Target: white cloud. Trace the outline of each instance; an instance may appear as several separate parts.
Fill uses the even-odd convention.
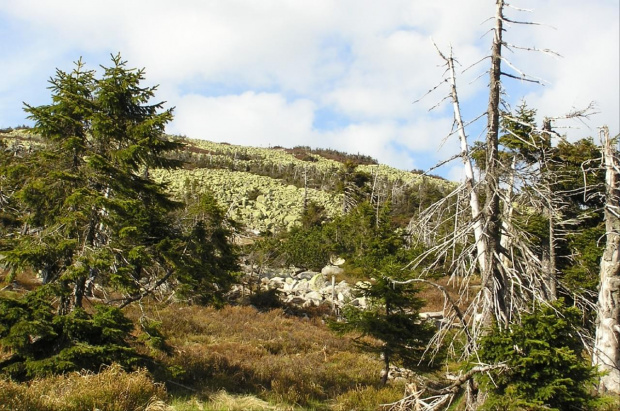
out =
[[[206,97],[195,94],[179,97],[174,123],[170,127],[170,132],[181,133],[191,137],[235,144],[246,144],[254,146],[272,146],[279,145],[289,147],[304,144],[311,135],[312,125],[314,117],[314,104],[308,100],[297,100],[289,102],[279,94],[246,92],[240,95],[233,95],[218,97]]]
[[[541,17],[555,26],[556,30],[546,30],[545,42],[564,57],[555,59],[545,58],[547,64],[542,64],[543,58],[538,55],[536,68],[550,84],[546,87],[533,90],[526,98],[530,106],[538,108],[540,116],[561,116],[575,109],[585,108],[590,102],[595,102],[601,114],[593,116],[585,125],[574,121],[556,123],[561,127],[580,127],[580,130],[565,130],[571,138],[579,138],[596,134],[596,127],[607,124],[614,134],[620,132],[620,70],[620,34],[617,2],[606,1],[583,3],[572,0],[568,2],[553,1],[548,7],[540,11]],[[584,12],[588,17],[584,19]]]
[[[434,1],[388,0],[315,0],[311,2],[288,0],[235,0],[217,1],[185,0],[102,0],[78,1],[20,0],[0,3],[0,21],[10,22],[10,30],[0,31],[11,46],[0,52],[0,67],[4,75],[0,82],[0,122],[23,123],[14,113],[21,110],[21,101],[45,103],[45,81],[57,66],[70,71],[71,62],[83,54],[91,67],[108,63],[108,54],[120,51],[131,66],[146,67],[148,84],[162,84],[157,97],[177,106],[173,131],[187,135],[252,145],[297,145],[326,146],[368,154],[406,169],[454,154],[456,146],[451,140],[439,152],[437,146],[449,130],[452,117],[450,107],[445,104],[430,114],[426,110],[442,99],[448,90],[442,88],[416,104],[411,104],[442,80],[443,64],[431,43],[431,36],[445,53],[451,45],[463,69],[484,57],[490,49],[489,22],[482,23],[494,14],[494,2],[452,0]],[[535,9],[531,15],[507,9],[511,17],[544,22],[557,28],[510,25],[506,34],[508,41],[519,45],[554,49],[565,57],[560,59],[526,52],[505,53],[508,58],[527,73],[544,78],[549,82],[544,88],[511,82],[507,89],[513,105],[524,96],[530,106],[538,109],[540,115],[558,115],[596,100],[602,113],[592,118],[591,127],[608,124],[613,135],[619,132],[618,115],[620,109],[618,3],[612,0],[548,0],[518,0],[515,6]],[[469,120],[485,110],[486,61],[457,75],[462,108]],[[339,118],[330,129],[314,130],[314,121],[326,112]],[[577,133],[592,134],[592,129]]]
[[[381,163],[394,164],[403,169],[410,169],[415,168],[415,163],[414,159],[402,150],[400,150],[392,144],[397,138],[400,131],[398,127],[394,124],[388,123],[359,123],[352,124],[342,129],[325,133],[319,136],[319,140],[324,143],[339,150],[351,153],[368,155],[380,161]]]

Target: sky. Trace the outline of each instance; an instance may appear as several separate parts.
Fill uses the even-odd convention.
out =
[[[168,133],[207,140],[260,147],[305,145],[368,155],[396,168],[427,170],[458,152],[458,140],[450,134],[453,122],[452,108],[446,98],[445,67],[434,45],[447,54],[451,48],[460,65],[457,74],[461,107],[466,123],[485,112],[487,104],[488,65],[495,1],[489,0],[175,0],[0,0],[0,128],[30,123],[23,110],[23,101],[33,106],[51,103],[47,82],[57,69],[71,71],[80,56],[91,70],[110,64],[110,55],[120,53],[129,67],[146,68],[145,85],[159,85],[154,102],[166,101],[165,107],[174,107],[175,119],[167,126]],[[505,51],[505,70],[516,74],[513,68],[541,80],[541,85],[506,78],[504,100],[512,109],[522,101],[538,111],[539,119],[552,116],[557,131],[573,141],[587,136],[598,137],[598,127],[608,125],[612,136],[620,132],[620,8],[618,0],[515,0],[504,13],[513,20],[536,22],[540,25],[508,24],[504,40],[517,47],[553,50],[554,54],[512,48]],[[461,178],[462,166],[456,161],[432,172],[454,180]],[[571,112],[585,107],[594,102],[593,115],[583,121],[561,119]],[[482,137],[486,121],[484,117],[466,128],[471,141]]]

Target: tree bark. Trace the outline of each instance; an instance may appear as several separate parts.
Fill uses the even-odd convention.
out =
[[[86,276],[79,276],[75,281],[74,289],[73,294],[73,308],[83,308],[83,299],[85,294],[86,288]]]
[[[547,151],[550,146],[551,130],[551,122],[549,118],[544,118],[542,127],[543,133],[543,148],[539,163],[539,168],[541,172],[544,190],[548,196],[548,199],[549,239],[547,246],[547,252],[543,251],[543,265],[545,278],[547,298],[551,301],[557,300],[557,286],[556,243],[556,233],[555,229],[556,223],[556,210],[552,185],[550,178],[544,171],[547,167]],[[547,146],[545,142],[549,142]]]
[[[384,386],[386,385],[389,377],[390,364],[390,360],[389,355],[387,351],[383,353],[384,359],[384,373],[381,380],[381,385]]]
[[[503,27],[503,14],[504,0],[496,0],[496,9],[494,35],[491,57],[489,92],[489,101],[487,111],[486,162],[485,185],[486,199],[483,214],[485,218],[484,225],[484,236],[487,242],[486,247],[486,269],[482,277],[482,284],[485,301],[485,307],[483,313],[483,319],[488,325],[494,317],[504,324],[509,322],[509,313],[507,309],[510,305],[508,299],[507,285],[499,264],[498,257],[501,252],[501,223],[498,146],[499,142],[499,133],[501,78],[501,62]]]
[[[441,57],[447,62],[450,73],[450,79],[451,95],[453,106],[455,120],[457,124],[458,132],[461,148],[461,155],[464,167],[465,175],[465,184],[469,193],[469,202],[471,210],[475,240],[477,251],[477,262],[481,273],[486,272],[486,256],[487,250],[486,243],[483,236],[483,229],[479,201],[477,193],[474,188],[476,184],[468,145],[461,114],[456,84],[456,78],[454,66],[454,60],[452,54],[447,58],[440,52]]]
[[[604,166],[606,170],[606,201],[605,208],[606,246],[600,264],[600,280],[597,313],[596,330],[593,363],[605,374],[600,377],[599,388],[600,392],[620,395],[620,248],[620,165],[618,159],[618,151],[614,148],[609,136],[609,130],[605,126],[601,131]]]

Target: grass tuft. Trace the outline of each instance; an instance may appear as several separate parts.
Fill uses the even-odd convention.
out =
[[[29,410],[52,411],[77,411],[98,409],[102,411],[116,411],[135,410],[162,411],[167,410],[163,401],[168,398],[163,385],[154,383],[145,370],[126,373],[119,365],[113,365],[96,374],[86,372],[80,373],[76,372],[60,376],[36,379],[29,384],[19,384],[6,379],[0,380],[0,410],[25,411]]]

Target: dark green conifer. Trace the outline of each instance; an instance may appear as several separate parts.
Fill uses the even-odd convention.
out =
[[[575,324],[579,323],[581,314],[577,308],[564,306],[560,299],[554,306],[540,307],[530,314],[523,315],[520,323],[515,323],[504,329],[495,326],[492,331],[481,339],[480,360],[488,364],[504,363],[508,370],[500,369],[480,376],[480,380],[489,394],[489,397],[483,408],[491,410],[555,410],[559,411],[578,409],[583,410],[592,409],[595,402],[591,392],[596,374],[595,370],[582,355],[584,347],[580,337],[575,328]]]
[[[171,168],[181,164],[166,155],[182,146],[164,135],[164,127],[172,118],[172,109],[163,110],[163,103],[150,104],[156,88],[141,86],[145,71],[128,68],[118,54],[99,79],[79,61],[69,74],[58,69],[51,83],[52,104],[35,107],[27,105],[25,109],[35,124],[33,131],[43,139],[43,146],[3,167],[4,187],[12,186],[11,203],[15,218],[11,225],[3,224],[2,252],[5,264],[15,273],[31,273],[41,277],[43,285],[37,293],[46,305],[31,305],[28,299],[3,302],[33,318],[31,322],[15,321],[8,317],[0,317],[0,345],[15,352],[11,364],[0,364],[0,370],[28,377],[47,372],[61,372],[82,367],[97,369],[96,365],[121,359],[130,325],[120,312],[107,306],[89,313],[83,309],[83,302],[95,284],[117,293],[107,303],[122,307],[147,295],[162,285],[179,286],[198,303],[218,302],[234,280],[232,272],[237,269],[237,257],[233,246],[228,242],[230,231],[225,228],[226,219],[213,200],[204,199],[194,205],[190,216],[184,216],[183,204],[171,198],[164,184],[153,181],[148,172],[150,168]],[[28,352],[48,339],[51,345],[31,357]],[[45,313],[37,319],[34,313]]]
[[[424,368],[422,361],[428,343],[435,332],[434,326],[420,319],[419,312],[423,305],[423,301],[416,295],[419,291],[414,284],[400,284],[393,282],[404,279],[402,266],[386,260],[382,268],[373,272],[375,279],[369,282],[363,282],[356,289],[356,295],[366,298],[367,308],[348,305],[343,311],[344,322],[335,322],[331,324],[332,328],[339,332],[354,332],[359,336],[356,340],[361,347],[367,351],[381,354],[384,364],[382,383],[386,384],[391,364],[397,363],[411,369],[417,369]],[[379,340],[379,344],[361,338],[367,336]]]

